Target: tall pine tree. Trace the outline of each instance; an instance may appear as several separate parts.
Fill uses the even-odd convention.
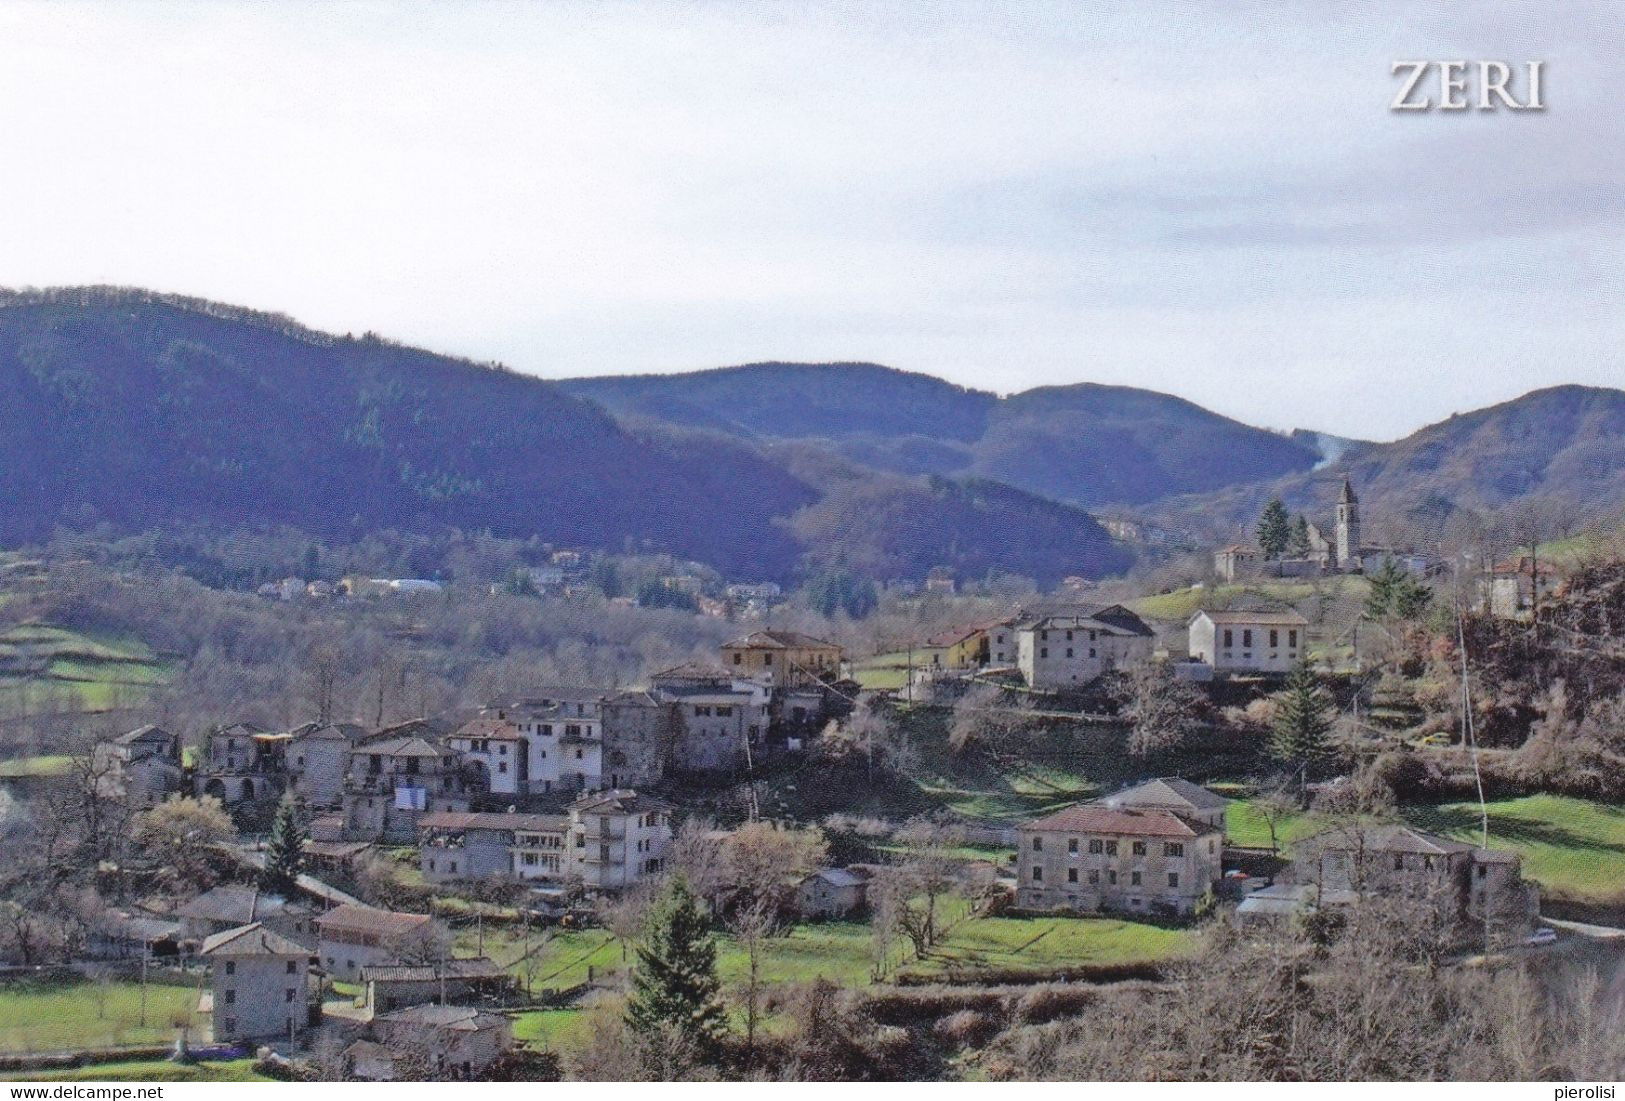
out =
[[[682,1042],[700,1063],[714,1065],[719,1059],[725,1021],[716,966],[716,947],[707,918],[682,874],[673,876],[649,910],[625,1016],[626,1025],[644,1043],[664,1050],[673,1038]]]
[[[1329,754],[1328,738],[1332,728],[1331,704],[1314,670],[1305,658],[1296,665],[1276,699],[1276,711],[1272,730],[1271,755],[1291,773],[1292,782],[1301,803],[1306,802],[1309,775]]]
[[[1273,498],[1267,504],[1260,516],[1256,531],[1256,538],[1265,560],[1279,559],[1288,548],[1291,538],[1291,524],[1288,512],[1280,498]]]
[[[292,898],[297,889],[297,877],[301,872],[304,860],[303,845],[305,838],[291,800],[285,798],[280,805],[269,835],[264,866],[261,877],[261,885],[266,892]]]
[[[1296,516],[1292,526],[1289,547],[1290,555],[1296,558],[1308,558],[1312,550],[1311,541],[1308,523],[1305,516],[1301,513]]]

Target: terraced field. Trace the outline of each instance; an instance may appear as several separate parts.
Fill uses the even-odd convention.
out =
[[[0,632],[0,714],[45,710],[102,711],[144,703],[154,686],[168,682],[174,667],[139,640],[114,636],[96,636],[45,624],[22,624]]]

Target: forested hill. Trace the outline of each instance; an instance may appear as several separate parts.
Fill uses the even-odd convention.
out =
[[[748,442],[711,432],[626,429],[597,406],[542,380],[365,337],[333,336],[307,330],[286,318],[197,300],[120,289],[86,288],[0,295],[0,542],[46,537],[58,525],[143,530],[174,524],[244,527],[288,525],[329,540],[348,541],[380,529],[427,531],[455,527],[591,547],[661,550],[713,564],[730,576],[789,578],[807,561],[894,567],[915,576],[940,563],[970,571],[1004,567],[1047,579],[1121,569],[1127,562],[1089,515],[1006,490],[965,492],[879,477],[865,501],[911,499],[916,510],[879,508],[831,522],[794,522],[828,497],[830,486],[796,474]],[[1009,533],[1027,514],[1040,515],[1050,543],[1031,547]],[[839,481],[847,496],[870,475],[854,469]]]
[[[863,363],[812,364],[766,363],[681,374],[568,379],[560,385],[621,415],[703,427],[747,438],[810,440],[854,460],[894,472],[979,476],[1083,507],[1137,503],[1268,480],[1313,467],[1322,456],[1313,443],[1242,424],[1179,398],[1137,388],[1089,384],[1038,388],[1006,397],[960,387],[934,377]]]
[[[1326,520],[1345,476],[1359,488],[1368,538],[1427,546],[1501,515],[1515,526],[1533,524],[1543,538],[1597,524],[1616,524],[1625,506],[1625,392],[1615,389],[1567,385],[1534,391],[1510,401],[1450,417],[1390,443],[1356,443],[1324,470],[1201,496],[1159,502],[1151,512],[1158,521],[1219,538],[1249,530],[1266,500],[1280,495],[1290,507]]]

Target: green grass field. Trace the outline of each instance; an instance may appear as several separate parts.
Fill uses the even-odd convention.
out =
[[[1491,846],[1515,849],[1523,856],[1523,874],[1549,891],[1580,900],[1610,900],[1625,896],[1625,809],[1600,802],[1550,795],[1540,795],[1489,802]],[[1473,843],[1480,839],[1479,805],[1469,801],[1434,806],[1405,808],[1405,817],[1420,827]]]
[[[66,774],[72,768],[73,758],[66,755],[43,755],[4,761],[0,761],[0,778],[8,778],[58,776]]]
[[[982,917],[959,925],[935,948],[929,958],[909,965],[905,971],[927,974],[971,969],[1047,971],[1076,966],[1128,964],[1176,958],[1191,949],[1192,932],[1110,918],[1034,918]]]
[[[8,1080],[27,1082],[200,1082],[265,1082],[274,1080],[256,1073],[253,1067],[254,1060],[248,1058],[216,1062],[181,1064],[160,1060],[106,1063],[61,1070],[17,1073]]]
[[[121,636],[83,633],[43,624],[22,624],[0,632],[0,709],[37,710],[47,707],[63,707],[69,710],[103,711],[145,702],[154,687],[168,682],[174,672],[172,664],[161,659],[141,641]]]
[[[1612,900],[1625,894],[1625,809],[1596,801],[1550,795],[1539,795],[1489,802],[1490,846],[1514,850],[1522,856],[1524,875],[1546,891],[1579,900]],[[1416,827],[1475,844],[1480,842],[1480,813],[1476,802],[1464,801],[1432,805],[1408,805],[1400,809],[1403,817]],[[1228,841],[1233,845],[1267,848],[1269,836],[1265,819],[1251,800],[1237,799],[1227,810]],[[1284,847],[1320,828],[1311,814],[1289,815],[1278,827]]]
[[[900,690],[906,685],[908,663],[906,650],[872,656],[853,663],[852,677],[867,690]]]
[[[513,1019],[513,1033],[516,1042],[529,1048],[560,1053],[581,1050],[592,1041],[596,1014],[585,1009],[554,1009],[517,1013]]]
[[[0,988],[0,1052],[45,1052],[171,1043],[180,1027],[193,1023],[198,996],[197,987],[149,984],[146,989],[146,1025],[141,1025],[141,990],[139,984],[122,981],[104,984],[88,982],[71,985],[38,986],[17,984]]]

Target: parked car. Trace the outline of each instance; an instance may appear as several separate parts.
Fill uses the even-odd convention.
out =
[[[1549,927],[1543,927],[1538,929],[1526,939],[1526,944],[1533,946],[1543,946],[1555,943],[1558,938],[1555,930]]]

